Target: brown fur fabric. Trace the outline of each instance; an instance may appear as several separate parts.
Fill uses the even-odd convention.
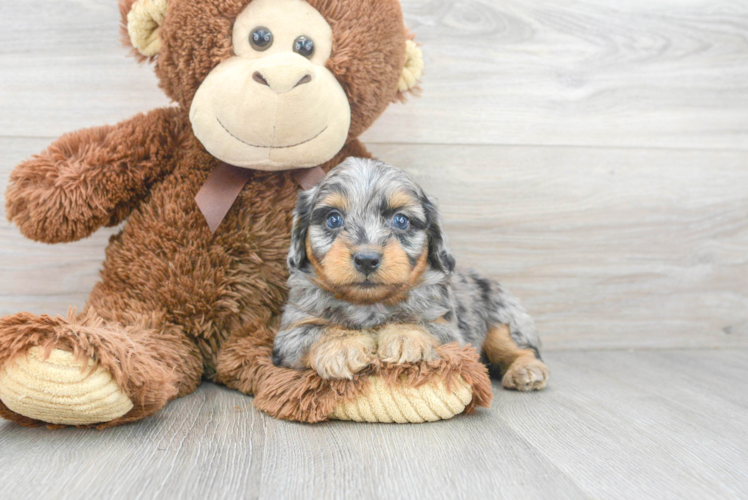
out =
[[[63,135],[43,152],[17,166],[11,174],[6,197],[6,214],[9,220],[15,223],[26,237],[46,243],[58,243],[76,241],[89,236],[100,227],[116,225],[123,221],[148,194],[152,186],[174,168],[174,153],[186,136],[189,125],[186,114],[180,113],[179,108],[163,108],[139,115],[115,125],[90,128]]]
[[[361,378],[349,383],[327,383],[314,374],[273,367],[270,357],[276,322],[286,298],[286,263],[292,218],[298,188],[290,173],[255,171],[215,234],[211,233],[193,198],[217,163],[193,135],[187,112],[198,86],[212,68],[231,54],[231,23],[249,0],[169,0],[169,9],[161,31],[164,46],[155,60],[160,86],[178,105],[139,115],[116,125],[92,128],[64,135],[41,153],[15,168],[6,196],[7,217],[29,238],[48,243],[68,242],[87,237],[99,228],[128,220],[122,231],[111,239],[99,282],[91,293],[83,314],[57,318],[22,313],[0,319],[0,366],[34,346],[66,349],[81,357],[93,358],[110,372],[135,405],[132,411],[115,421],[102,423],[101,428],[141,419],[161,408],[168,400],[193,392],[203,376],[255,396],[258,407],[278,417],[317,422],[325,418],[337,400],[366,389]],[[370,156],[357,138],[398,95],[397,88],[407,34],[397,0],[310,0],[334,28],[333,54],[327,64],[346,90],[353,112],[348,144],[322,168],[328,170],[349,156]],[[375,372],[394,382],[403,376],[413,383],[422,383],[432,375],[462,376],[475,387],[474,405],[488,404],[491,385],[473,353],[446,345],[442,360],[424,366],[374,367]],[[0,404],[0,415],[24,425],[42,424],[14,413]],[[120,9],[125,17],[134,0],[120,0]]]
[[[113,378],[134,404],[133,409],[125,415],[105,425],[110,426],[134,421],[155,413],[170,399],[191,393],[199,384],[202,366],[195,346],[181,332],[174,328],[155,331],[144,325],[133,325],[126,327],[105,322],[91,310],[77,317],[72,312],[66,317],[37,316],[27,313],[22,313],[0,319],[0,366],[25,353],[30,347],[41,346],[47,356],[55,348],[71,351],[81,361],[91,358],[108,370]],[[16,415],[0,402],[0,416],[27,426],[43,425],[43,422]]]

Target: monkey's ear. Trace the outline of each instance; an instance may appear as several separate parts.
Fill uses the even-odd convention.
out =
[[[306,250],[306,241],[310,222],[314,196],[317,190],[313,188],[309,190],[300,192],[294,214],[291,242],[287,262],[288,266],[290,270],[301,270],[308,266],[309,262]]]
[[[428,226],[427,232],[428,236],[428,261],[432,268],[443,272],[448,275],[454,271],[456,263],[453,255],[447,244],[446,237],[442,230],[442,223],[441,216],[434,199],[424,196],[422,199],[422,205],[425,213]]]
[[[120,11],[122,16],[124,32],[123,36],[125,43],[129,42],[141,59],[152,59],[157,55],[161,47],[160,29],[165,17],[168,4],[167,0],[120,0]]]
[[[403,99],[406,92],[413,91],[417,88],[419,82],[422,76],[424,67],[423,55],[421,50],[414,40],[408,39],[406,42],[406,53],[405,60],[401,75],[398,84],[398,98]]]

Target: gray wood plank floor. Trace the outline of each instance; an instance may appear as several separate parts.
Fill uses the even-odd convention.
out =
[[[208,382],[192,395],[171,403],[154,418],[108,431],[25,429],[9,423],[0,423],[0,478],[4,498],[260,498],[283,499],[328,498],[480,498],[503,499],[527,498],[616,499],[651,498],[706,499],[747,498],[748,489],[748,391],[740,379],[744,377],[748,354],[745,350],[672,350],[664,351],[553,352],[546,357],[553,371],[552,385],[543,393],[526,394],[504,391],[495,383],[493,408],[445,422],[419,425],[330,423],[308,425],[277,421],[251,407],[251,398]]]

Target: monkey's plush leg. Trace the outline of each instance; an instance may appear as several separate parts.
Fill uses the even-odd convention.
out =
[[[127,326],[105,321],[90,310],[77,317],[71,314],[67,318],[23,313],[0,318],[0,416],[23,425],[93,425],[107,427],[137,420],[155,413],[169,400],[192,392],[200,382],[203,366],[197,347],[179,328],[164,326],[156,328],[144,322]]]
[[[274,378],[283,381],[283,374],[290,375],[300,371],[290,368],[276,367],[271,360],[275,333],[280,322],[280,314],[273,318],[265,320],[261,319],[231,334],[221,347],[219,351],[215,377],[215,381],[249,395],[256,394],[258,387],[268,380]]]
[[[174,167],[173,157],[188,126],[187,118],[179,114],[176,108],[163,108],[139,115],[113,126],[104,126],[81,130],[64,135],[48,147],[45,151],[18,165],[11,174],[6,196],[6,213],[9,220],[17,225],[27,238],[47,243],[68,242],[85,238],[104,225],[115,225],[124,220],[138,203],[145,198],[153,184]]]
[[[531,349],[521,349],[511,337],[509,327],[505,325],[499,325],[488,330],[483,349],[491,363],[501,368],[502,375],[502,384],[504,388],[522,391],[539,390],[544,388],[550,375],[550,371],[544,363],[536,357],[536,352]]]

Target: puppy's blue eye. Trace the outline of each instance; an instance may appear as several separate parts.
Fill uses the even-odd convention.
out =
[[[409,226],[409,220],[404,214],[398,214],[394,216],[392,222],[393,226],[398,229],[403,230],[407,229]]]
[[[327,226],[332,229],[340,228],[343,224],[343,219],[342,215],[336,212],[329,215],[327,219]]]

